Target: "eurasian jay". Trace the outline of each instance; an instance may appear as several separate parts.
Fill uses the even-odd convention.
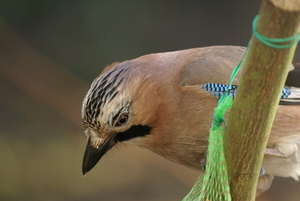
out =
[[[237,65],[245,51],[245,47],[231,46],[214,46],[210,47],[197,48],[178,51],[145,55],[138,58],[120,63],[114,63],[104,69],[100,76],[95,79],[83,101],[82,110],[82,115],[87,143],[83,161],[82,171],[84,175],[92,169],[105,153],[118,143],[130,143],[150,150],[172,161],[197,170],[202,170],[200,161],[204,158],[207,150],[209,130],[211,126],[213,114],[219,98],[226,89],[233,68]],[[300,143],[300,65],[292,65],[286,82],[286,86],[283,90],[262,165],[265,170],[265,174],[259,178],[257,195],[269,189],[274,176],[291,177],[297,180],[300,175],[299,149]],[[239,72],[233,83],[234,87],[230,93],[234,95],[240,76]]]

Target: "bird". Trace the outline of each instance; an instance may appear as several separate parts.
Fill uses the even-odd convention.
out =
[[[100,75],[93,81],[82,103],[82,116],[85,136],[87,137],[87,143],[83,159],[82,170],[84,175],[91,170],[106,153],[116,145],[122,143],[132,144],[149,150],[161,156],[174,162],[196,170],[203,171],[201,162],[206,156],[208,144],[208,136],[215,108],[220,97],[227,89],[233,97],[237,89],[241,73],[239,72],[233,82],[232,86],[228,86],[231,72],[241,59],[246,49],[240,46],[209,46],[169,52],[148,54],[134,59],[121,62],[116,62],[104,68]],[[270,188],[274,176],[291,177],[298,181],[300,174],[299,150],[300,142],[300,64],[291,64],[289,73],[287,77],[270,135],[262,164],[264,174],[258,179],[257,196]]]

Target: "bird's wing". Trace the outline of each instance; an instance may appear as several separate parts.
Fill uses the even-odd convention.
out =
[[[238,64],[242,57],[244,53],[245,49],[244,47],[236,46],[213,46],[211,47],[207,47],[200,50],[204,52],[200,56],[196,55],[193,60],[186,65],[183,70],[182,78],[180,84],[180,85],[185,86],[196,85],[200,85],[204,83],[209,83],[228,84],[229,82],[230,76],[234,67]],[[238,80],[240,76],[240,71],[234,80],[233,85],[238,85]]]
[[[245,49],[244,47],[234,46],[213,46],[200,50],[204,52],[200,55],[202,56],[197,55],[194,60],[188,63],[183,70],[182,78],[180,84],[180,85],[184,86],[199,85],[203,89],[209,92],[213,96],[218,98],[228,89],[228,85],[230,78],[232,72],[234,68],[240,61],[244,53]],[[291,65],[290,71],[287,78],[286,85],[283,89],[281,96],[281,100],[280,104],[290,104],[288,105],[300,104],[300,64]],[[230,86],[229,91],[230,94],[234,95],[237,89],[238,82],[241,74],[241,70],[240,70],[233,82],[234,86]]]

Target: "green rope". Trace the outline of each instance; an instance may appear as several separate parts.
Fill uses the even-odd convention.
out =
[[[212,126],[209,132],[209,140],[208,151],[206,159],[206,165],[205,172],[199,176],[193,187],[183,200],[184,201],[231,201],[230,188],[228,180],[227,165],[225,158],[224,149],[224,132],[222,126],[223,122],[226,130],[226,123],[224,119],[224,115],[229,108],[232,107],[233,101],[232,96],[228,96],[228,89],[222,96],[218,102],[213,118]],[[253,21],[253,32],[257,39],[267,46],[274,48],[281,49],[288,48],[299,42],[300,38],[300,34],[291,37],[285,38],[268,38],[258,33],[256,29],[256,25],[258,17],[257,15]],[[233,71],[230,78],[229,86],[231,86],[233,81],[239,70],[247,52],[250,45],[251,41],[250,41],[240,61]],[[289,44],[283,45],[274,43],[283,43],[286,42],[292,42]]]
[[[252,25],[252,29],[253,33],[258,40],[264,44],[270,47],[277,49],[285,49],[290,47],[298,43],[300,39],[300,34],[295,35],[290,37],[284,38],[269,38],[262,35],[257,31],[256,26],[259,15],[257,15],[254,19]],[[289,42],[289,44],[284,44],[286,45],[280,44],[277,43],[281,43],[286,43],[284,42]]]

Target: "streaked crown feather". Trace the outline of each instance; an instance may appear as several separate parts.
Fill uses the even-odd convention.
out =
[[[112,126],[113,117],[122,112],[128,112],[131,103],[131,99],[128,93],[127,94],[129,87],[131,92],[136,90],[132,88],[138,88],[136,82],[140,81],[141,77],[133,76],[135,68],[129,68],[138,62],[136,61],[127,61],[119,64],[113,64],[114,66],[106,68],[102,74],[94,80],[88,92],[83,101],[82,108],[82,118],[84,119],[84,123],[85,127],[90,126],[95,130],[99,130],[103,123],[107,125]]]

